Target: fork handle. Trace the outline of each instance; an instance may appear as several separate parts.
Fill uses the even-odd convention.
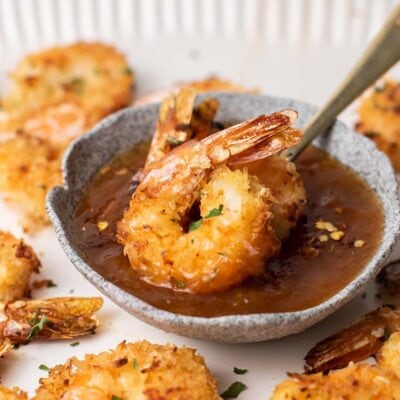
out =
[[[391,67],[400,60],[400,1],[390,15],[386,23],[364,53],[361,58],[338,89],[322,108],[313,116],[304,129],[304,133],[302,141],[296,146],[286,151],[285,155],[289,161],[295,160],[312,141],[318,135],[326,131],[332,124],[337,116],[361,94]]]

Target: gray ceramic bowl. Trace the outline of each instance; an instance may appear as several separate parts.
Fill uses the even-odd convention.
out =
[[[85,190],[85,186],[99,169],[116,155],[134,146],[140,141],[152,135],[158,114],[158,105],[149,105],[124,110],[113,115],[98,124],[91,132],[75,141],[68,149],[63,162],[64,186],[55,188],[50,192],[47,203],[48,211],[63,249],[74,265],[85,277],[114,302],[133,315],[148,323],[164,330],[191,337],[216,341],[240,343],[261,341],[296,333],[314,324],[336,310],[364,289],[369,282],[377,275],[391,251],[399,234],[400,222],[400,206],[395,175],[387,157],[377,150],[372,142],[362,136],[355,133],[341,122],[337,121],[329,133],[318,139],[314,144],[324,149],[361,176],[377,195],[383,205],[385,216],[383,236],[381,244],[375,255],[356,278],[342,290],[328,300],[317,306],[297,312],[237,315],[207,318],[179,315],[158,309],[146,303],[106,280],[89,265],[78,249],[72,223],[75,211]],[[292,108],[300,111],[298,124],[300,128],[316,111],[315,107],[296,101],[265,96],[222,94],[211,94],[220,100],[221,106],[217,117],[220,122],[237,122],[265,113],[269,113],[286,108]]]

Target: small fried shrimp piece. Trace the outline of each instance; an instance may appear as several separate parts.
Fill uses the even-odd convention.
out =
[[[20,112],[24,113],[39,110],[46,106],[66,101],[72,101],[77,103],[87,115],[89,126],[105,116],[129,104],[132,96],[133,75],[124,56],[112,47],[99,43],[80,42],[71,45],[52,48],[26,56],[17,66],[10,75],[11,81],[11,87],[9,93],[3,98],[1,103],[3,110],[9,113]]]
[[[289,374],[291,379],[285,381],[277,386],[270,400],[294,399],[299,400],[307,399],[330,400],[389,400],[400,399],[400,372],[398,367],[400,360],[400,333],[395,333],[390,336],[389,340],[385,342],[377,357],[377,365],[359,364],[350,363],[346,368],[331,372],[327,375],[320,373],[310,375],[296,374]]]
[[[365,315],[348,327],[325,339],[313,347],[308,353],[305,358],[306,364],[304,369],[308,372],[314,372],[327,371],[333,369],[342,368],[352,361],[361,361],[376,353],[382,346],[387,335],[391,333],[400,331],[400,309],[392,304],[387,306],[383,306]]]
[[[0,143],[0,191],[12,205],[16,206],[22,212],[24,217],[22,222],[25,230],[32,233],[49,223],[48,217],[45,210],[45,200],[48,190],[52,187],[61,183],[61,153],[60,149],[41,139],[22,134],[18,134]]]
[[[265,260],[275,254],[280,248],[280,242],[276,237],[271,226],[270,191],[245,169],[232,170],[228,166],[231,160],[238,162],[241,153],[255,147],[262,157],[267,157],[297,143],[300,139],[300,133],[289,126],[298,115],[292,110],[286,110],[269,116],[261,116],[206,137],[200,141],[192,140],[174,149],[163,158],[147,167],[146,174],[133,195],[130,205],[118,227],[118,239],[124,246],[124,253],[128,256],[131,266],[149,283],[197,293],[205,293],[223,290],[239,283],[247,277],[261,274]],[[190,214],[193,205],[199,204],[200,219],[190,222]]]
[[[16,387],[11,389],[9,389],[1,385],[0,386],[0,400],[28,400],[28,396],[27,394]]]
[[[9,349],[10,345],[21,344],[25,343],[30,340],[51,339],[49,340],[64,339],[69,339],[86,334],[91,333],[98,327],[99,321],[93,314],[99,310],[103,303],[103,299],[96,297],[81,298],[65,297],[34,300],[19,300],[9,303],[0,303],[0,337],[2,341],[1,349],[3,353]]]
[[[133,105],[141,105],[160,102],[167,96],[178,93],[180,89],[191,89],[198,93],[205,93],[214,91],[219,92],[249,93],[256,94],[260,92],[255,89],[250,89],[245,87],[217,77],[211,77],[206,79],[178,83],[169,88],[164,89],[147,94],[134,101]]]
[[[143,341],[134,343],[122,343],[114,350],[101,353],[97,355],[89,354],[81,361],[74,357],[64,364],[54,367],[50,372],[48,377],[40,380],[40,386],[32,400],[110,400],[115,397],[125,400],[160,400],[164,399],[173,400],[216,400],[221,399],[217,392],[215,380],[211,375],[203,359],[195,350],[188,348],[181,348],[171,345],[158,345]]]
[[[400,172],[400,82],[396,82],[391,80],[386,80],[384,83],[369,91],[361,100],[359,108],[359,121],[356,126],[357,130],[364,134],[375,142],[378,148],[388,155],[396,170]]]
[[[30,292],[30,288],[29,283],[30,277],[33,272],[38,272],[40,266],[40,262],[31,247],[25,244],[22,239],[16,239],[14,236],[7,232],[0,231],[0,302],[8,302],[29,296]]]

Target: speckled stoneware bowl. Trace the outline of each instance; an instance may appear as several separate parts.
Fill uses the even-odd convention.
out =
[[[48,197],[48,212],[56,230],[59,240],[67,255],[78,270],[103,293],[128,312],[148,323],[164,330],[191,337],[217,341],[241,343],[261,341],[296,333],[314,324],[336,310],[360,292],[378,273],[392,249],[399,235],[400,223],[400,206],[395,176],[387,157],[379,152],[371,141],[355,133],[341,122],[337,121],[329,133],[318,139],[314,144],[324,149],[361,176],[369,185],[383,204],[385,216],[383,236],[381,244],[375,255],[356,278],[342,290],[328,300],[317,306],[297,312],[236,315],[208,318],[185,316],[157,309],[132,295],[105,279],[90,266],[78,249],[72,223],[76,209],[85,191],[85,186],[101,167],[118,154],[125,151],[144,139],[150,137],[153,133],[158,114],[158,104],[122,110],[101,122],[88,134],[80,138],[71,145],[66,153],[63,164],[65,186],[53,188]],[[221,105],[217,118],[221,122],[238,122],[265,113],[269,113],[286,108],[292,108],[299,111],[298,126],[302,126],[316,111],[315,107],[296,101],[265,96],[222,94],[212,94],[220,100]]]

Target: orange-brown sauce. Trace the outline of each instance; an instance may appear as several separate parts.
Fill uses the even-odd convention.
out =
[[[308,201],[304,216],[283,247],[280,255],[266,265],[264,276],[246,281],[240,286],[221,293],[197,295],[152,286],[142,281],[132,269],[122,251],[122,247],[115,239],[116,222],[120,220],[133,192],[132,176],[143,163],[147,152],[147,145],[142,145],[115,160],[98,174],[87,187],[87,192],[77,212],[74,224],[80,251],[89,264],[105,278],[141,299],[159,308],[182,314],[207,317],[223,315],[302,310],[316,305],[335,294],[357,275],[373,254],[381,239],[383,216],[379,202],[363,181],[345,167],[317,148],[309,148],[299,160],[297,166],[305,185]],[[315,221],[321,219],[330,222],[346,233],[341,242],[330,239],[326,242],[320,242],[317,236],[330,233],[315,229]],[[106,221],[110,225],[100,232],[98,221]],[[364,247],[356,248],[353,242],[358,239],[365,241]]]

